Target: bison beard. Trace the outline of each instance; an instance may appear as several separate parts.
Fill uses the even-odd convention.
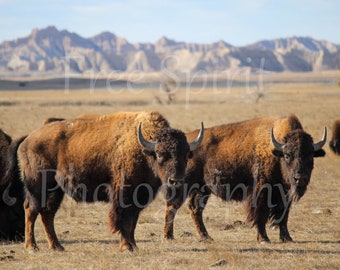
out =
[[[292,115],[286,118],[262,118],[205,129],[205,135],[201,147],[194,152],[194,157],[188,164],[186,180],[188,193],[189,199],[188,206],[196,228],[201,238],[206,239],[211,239],[205,227],[203,220],[203,211],[211,193],[227,201],[231,200],[246,201],[248,215],[247,220],[257,227],[257,241],[262,242],[270,242],[266,230],[266,222],[271,221],[280,227],[280,240],[284,242],[292,241],[287,225],[290,208],[292,201],[300,199],[304,194],[310,179],[313,166],[313,158],[322,156],[326,154],[321,148],[326,140],[326,132],[320,143],[314,144],[311,136],[304,131],[297,117]],[[184,200],[176,199],[167,201],[164,234],[166,238],[173,238],[173,224],[176,212]],[[270,131],[273,127],[275,134],[281,143],[271,140]],[[196,131],[187,134],[188,140],[196,135]],[[197,188],[190,188],[197,185]]]

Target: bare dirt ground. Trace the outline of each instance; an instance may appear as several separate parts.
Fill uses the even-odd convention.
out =
[[[48,250],[47,243],[39,219],[36,228],[36,236],[40,251],[34,254],[27,254],[23,244],[7,243],[0,243],[0,269],[211,269],[340,269],[340,263],[340,158],[331,153],[328,144],[324,147],[327,153],[326,157],[317,159],[308,190],[300,202],[293,204],[289,222],[290,233],[295,242],[285,244],[279,243],[279,232],[275,229],[269,229],[268,233],[272,244],[262,245],[257,243],[255,229],[244,223],[246,217],[243,203],[225,203],[214,197],[210,199],[204,214],[205,224],[214,241],[210,243],[200,242],[185,204],[180,210],[175,221],[175,241],[163,240],[164,200],[161,194],[141,215],[137,225],[136,238],[139,251],[132,254],[118,251],[120,235],[110,235],[106,220],[108,205],[102,203],[88,204],[77,204],[66,198],[56,217],[56,228],[59,238],[66,249],[63,253]],[[133,89],[118,91],[88,89],[73,91],[54,90],[44,91],[24,91],[0,92],[0,127],[14,138],[28,133],[41,125],[44,119],[52,116],[69,118],[86,113],[97,113],[104,114],[123,111],[158,110],[168,119],[173,127],[181,129],[186,132],[198,128],[202,120],[206,127],[263,116],[279,116],[294,113],[299,117],[305,129],[316,141],[321,138],[324,125],[330,131],[333,121],[340,116],[340,88],[336,83],[340,77],[338,73],[334,75],[334,83],[320,83],[310,73],[303,82],[296,81],[299,76],[294,75],[294,81],[278,75],[276,80],[264,80],[260,89],[246,86],[239,88],[206,88],[202,89],[184,88],[176,90],[174,104],[166,105],[167,96],[156,89]]]

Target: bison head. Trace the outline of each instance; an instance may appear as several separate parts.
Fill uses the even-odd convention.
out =
[[[314,157],[320,157],[325,155],[325,152],[322,148],[326,141],[327,131],[325,127],[323,137],[321,141],[314,144],[311,136],[301,129],[294,130],[288,133],[284,138],[282,144],[276,140],[273,133],[273,128],[271,131],[271,141],[275,148],[273,154],[282,158],[281,166],[281,170],[284,178],[289,184],[293,186],[298,199],[305,193],[309,182],[314,164]]]
[[[141,130],[141,123],[140,123],[137,130],[137,137],[140,144],[143,148],[145,153],[154,157],[157,175],[159,176],[163,183],[174,186],[182,184],[184,181],[186,168],[188,160],[192,155],[192,152],[199,147],[203,139],[204,127],[202,122],[201,125],[201,129],[197,138],[192,142],[188,143],[185,134],[181,131],[176,129],[168,128],[161,129],[156,131],[154,137],[154,141],[152,142],[147,141],[143,136]]]

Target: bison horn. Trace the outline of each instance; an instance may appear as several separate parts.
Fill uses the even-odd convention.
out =
[[[283,149],[284,144],[279,143],[276,139],[275,140],[273,129],[272,127],[271,132],[271,141],[276,150],[281,151],[282,153]]]
[[[142,134],[141,127],[141,123],[139,123],[137,130],[137,137],[140,144],[143,148],[149,151],[153,151],[155,150],[156,142],[150,142],[145,139]]]
[[[190,151],[193,151],[199,147],[203,139],[204,131],[204,126],[202,121],[201,124],[201,128],[197,138],[193,141],[189,143],[190,149]]]
[[[317,143],[313,144],[314,148],[314,151],[318,151],[319,150],[323,147],[326,142],[327,136],[327,129],[325,126],[324,129],[323,138]]]
[[[3,202],[7,204],[9,206],[13,206],[16,202],[16,198],[10,197],[9,192],[10,188],[12,184],[13,183],[9,183],[9,184],[4,191],[2,197]]]

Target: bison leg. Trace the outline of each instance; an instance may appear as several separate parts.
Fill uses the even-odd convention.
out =
[[[249,221],[253,221],[253,224],[256,225],[257,229],[257,241],[262,244],[271,242],[270,241],[268,237],[266,230],[266,224],[269,218],[270,211],[266,203],[267,199],[264,193],[254,206],[252,199],[248,200],[248,219]]]
[[[272,197],[276,200],[274,202],[275,208],[271,209],[272,213],[273,218],[274,216],[273,224],[279,226],[280,234],[279,239],[283,242],[292,242],[293,240],[290,235],[287,226],[288,220],[291,204],[291,198],[289,197],[285,194],[286,198],[282,195],[284,194],[279,194],[280,190]],[[289,201],[284,201],[288,197]]]
[[[280,223],[280,240],[283,242],[293,242],[293,240],[290,235],[288,230],[287,225],[281,225]]]
[[[268,191],[269,187],[258,186],[252,193],[250,193],[247,199],[247,207],[248,215],[247,220],[253,223],[254,227],[256,224],[257,232],[257,241],[262,244],[270,242],[266,230],[266,224],[269,218],[270,214],[268,198]]]
[[[37,251],[39,250],[38,246],[37,246],[34,234],[34,227],[36,219],[38,215],[38,211],[30,205],[29,201],[29,197],[27,195],[25,202],[24,201],[25,215],[26,219],[25,220],[25,246],[28,251],[33,251],[31,252]]]
[[[261,204],[256,211],[257,211],[257,218],[256,222],[257,228],[257,241],[262,244],[266,243],[270,243],[270,240],[267,234],[266,229],[266,224],[268,220],[269,216],[269,211],[268,207],[265,206],[261,207]]]
[[[265,227],[265,223],[261,223],[263,222],[257,224],[257,226],[258,233],[257,234],[257,241],[262,244],[269,243],[270,243],[270,240],[268,236],[267,237],[267,233]]]
[[[25,245],[27,250],[32,251],[37,251],[38,249],[35,238],[34,233],[34,227],[36,219],[39,213],[41,215],[42,221],[44,228],[49,244],[50,248],[57,250],[63,250],[63,247],[59,244],[54,228],[54,216],[61,203],[64,194],[60,188],[52,193],[45,194],[44,193],[42,197],[39,193],[30,192],[27,188],[26,197],[25,204],[24,204],[26,220],[25,231]],[[46,202],[44,201],[46,198]]]
[[[120,250],[123,251],[127,250],[132,252],[133,251],[137,249],[138,249],[135,241],[135,237],[134,235],[137,222],[139,215],[139,211],[136,209],[124,209],[123,213],[122,222],[120,230],[121,236]]]
[[[174,222],[176,214],[178,210],[182,205],[186,197],[186,193],[184,195],[181,189],[173,189],[175,195],[173,199],[173,195],[171,194],[169,199],[169,196],[170,190],[169,188],[166,192],[165,196],[167,201],[166,202],[165,222],[164,227],[164,238],[167,239],[174,239]]]
[[[164,238],[169,240],[174,239],[174,232],[173,234],[174,222],[175,216],[179,208],[179,207],[167,203],[166,206],[165,220],[164,229]]]
[[[199,235],[202,240],[213,240],[209,235],[204,224],[203,219],[203,211],[205,207],[210,196],[209,192],[204,193],[204,194],[200,192],[195,190],[196,191],[192,192],[189,198],[189,202],[188,206],[190,211],[190,214],[195,224],[196,229]]]
[[[177,212],[183,203],[183,201],[179,206],[178,204],[174,205],[167,202],[166,205],[165,221],[164,228],[164,238],[167,239],[171,240],[174,239],[174,220]]]
[[[112,205],[110,211],[108,215],[108,220],[110,228],[112,233],[120,232],[121,236],[120,249],[122,251],[128,250],[129,251],[133,251],[137,248],[134,236],[134,234],[137,222],[141,209],[133,207],[132,205],[127,202],[119,202],[119,196],[113,196],[112,201]]]
[[[131,208],[131,206],[128,208],[123,208],[117,204],[115,200],[114,200],[110,211],[108,217],[109,224],[111,228],[112,233],[120,232],[121,236],[120,249],[122,251],[128,250],[129,251],[133,251],[137,248],[134,235],[135,230],[140,210]]]
[[[283,242],[292,242],[293,240],[290,235],[288,229],[287,223],[288,223],[289,208],[290,204],[284,213],[283,211],[280,216],[278,215],[275,220],[279,221],[278,223],[280,231],[280,240]]]
[[[40,213],[44,229],[49,245],[50,249],[56,250],[59,251],[63,251],[64,249],[62,245],[60,244],[55,231],[54,224],[54,218],[57,211],[62,201],[64,196],[64,192],[59,187],[57,190],[52,193],[47,194],[47,198],[46,207],[42,209]]]

